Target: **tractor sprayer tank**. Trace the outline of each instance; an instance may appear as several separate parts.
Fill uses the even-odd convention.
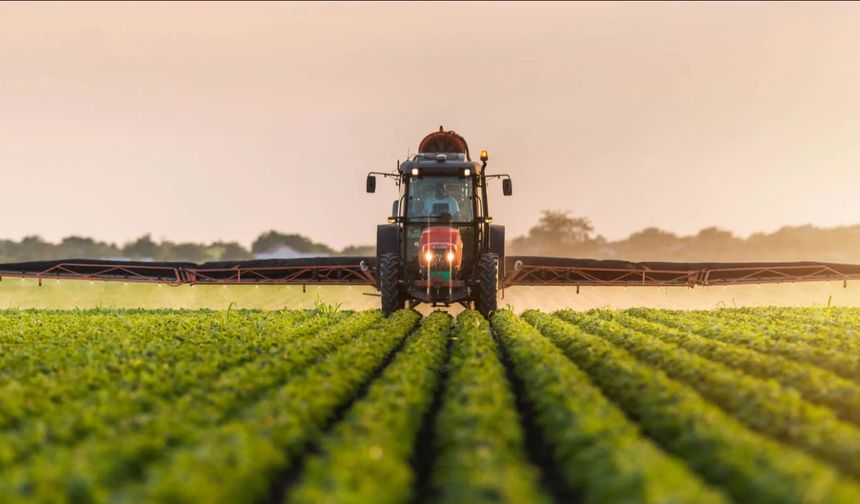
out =
[[[459,175],[464,177],[477,176],[483,178],[489,157],[487,150],[481,150],[480,155],[480,162],[472,161],[468,145],[465,139],[454,131],[446,131],[440,126],[439,130],[431,133],[424,137],[420,143],[418,152],[412,158],[399,163],[395,173],[372,172],[367,176],[366,189],[368,193],[374,193],[376,189],[376,175],[395,179],[399,187],[405,177],[423,177],[427,175]],[[512,194],[512,186],[510,177],[506,174],[497,174],[485,178],[501,178],[503,182],[503,193],[506,197]]]

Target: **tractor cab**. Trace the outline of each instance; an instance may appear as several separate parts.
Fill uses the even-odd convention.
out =
[[[412,278],[413,296],[425,302],[449,303],[464,300],[467,294],[466,284],[477,254],[481,233],[479,219],[484,215],[481,205],[479,175],[482,165],[466,160],[463,153],[426,153],[401,164],[400,171],[405,178],[401,187],[402,215],[400,221],[404,235],[403,269],[406,278]]]
[[[502,226],[493,226],[488,216],[486,163],[488,158],[486,151],[482,151],[481,162],[472,162],[466,141],[459,134],[441,129],[422,139],[418,154],[399,164],[396,174],[371,173],[368,177],[367,192],[375,192],[375,174],[395,178],[399,189],[399,199],[394,202],[389,224],[379,226],[377,236],[377,282],[383,298],[383,310],[387,314],[408,302],[411,307],[426,301],[436,307],[459,303],[470,307],[474,302],[479,310],[488,313],[496,308],[497,281],[503,268],[504,250],[504,230]],[[504,181],[505,195],[510,193],[509,178]]]

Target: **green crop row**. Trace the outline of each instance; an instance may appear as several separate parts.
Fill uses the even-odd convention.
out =
[[[828,407],[835,411],[841,418],[860,424],[860,385],[824,369],[778,356],[764,354],[739,345],[731,344],[690,333],[652,322],[642,318],[633,317],[623,312],[604,312],[601,316],[607,316],[627,327],[656,337],[665,342],[673,344],[711,360],[716,361],[754,376],[767,379],[774,379],[784,386],[796,389],[808,400]]]
[[[759,308],[692,312],[636,309],[620,312],[495,314],[491,325],[474,311],[463,312],[453,328],[447,314],[432,314],[413,332],[421,316],[405,309],[384,320],[379,311],[174,311],[168,310],[0,311],[0,502],[108,502],[122,504],[142,502],[541,502],[573,500],[587,502],[859,502],[860,461],[860,381],[857,377],[859,310]]]
[[[694,314],[680,313],[669,313],[648,309],[630,309],[628,313],[679,329],[729,343],[742,345],[764,353],[778,355],[800,362],[806,362],[833,371],[841,376],[860,382],[860,354],[824,348],[810,344],[785,341],[751,331],[742,323],[734,321],[702,320]]]
[[[841,322],[826,319],[825,310],[803,313],[787,312],[772,308],[761,308],[754,312],[729,309],[714,311],[698,311],[690,313],[696,318],[705,321],[742,324],[746,329],[781,341],[812,345],[822,348],[856,352],[860,351],[860,339],[857,334],[855,328],[860,319],[852,317]]]
[[[581,368],[587,372],[595,383],[654,439],[663,447],[684,460],[708,481],[719,486],[738,501],[783,503],[794,502],[860,502],[860,488],[852,481],[841,477],[835,470],[794,448],[786,446],[752,431],[686,386],[667,377],[664,373],[638,361],[630,354],[601,338],[584,332],[577,327],[551,316],[531,311],[522,316],[543,334],[551,339]]]
[[[202,434],[196,444],[173,451],[167,460],[146,472],[142,487],[125,487],[121,493],[110,496],[110,500],[117,502],[255,502],[271,497],[280,476],[296,462],[309,442],[319,438],[338,409],[346,405],[383,365],[386,359],[408,335],[421,318],[413,311],[401,310],[383,321],[378,327],[364,332],[323,359],[246,409],[236,418]]]
[[[224,344],[232,342],[241,347],[266,330],[278,330],[295,325],[311,317],[312,311],[277,311],[269,312],[243,311],[222,312],[204,311],[118,311],[90,310],[59,312],[25,311],[10,310],[2,312],[0,325],[0,388],[15,380],[24,380],[37,376],[47,379],[76,367],[96,365],[103,355],[94,355],[93,348],[109,346],[118,353],[115,357],[140,357],[165,346],[180,348],[192,343],[200,344],[200,350],[208,350],[210,341],[217,340]]]
[[[552,455],[553,463],[568,490],[582,496],[581,501],[587,503],[652,502],[693,503],[726,502],[725,497],[705,485],[680,461],[666,454],[641,435],[636,426],[593,385],[588,377],[581,371],[551,342],[522,320],[510,312],[502,311],[495,314],[492,320],[494,329],[506,348],[516,374],[524,383],[525,397],[532,405],[547,449]]]
[[[77,400],[91,401],[105,395],[113,397],[119,391],[163,394],[181,392],[206,379],[207,375],[255,357],[262,345],[269,346],[273,341],[248,324],[230,323],[227,328],[212,322],[212,315],[195,313],[180,315],[121,316],[89,315],[46,316],[36,324],[27,324],[14,330],[21,341],[0,343],[3,371],[0,381],[0,428],[14,428],[24,420],[34,417],[51,417],[61,411],[66,419],[72,414],[69,407]],[[285,342],[302,319],[292,314],[264,324],[265,330],[285,333]],[[0,318],[7,322],[3,336],[13,333],[8,323],[9,314]],[[317,318],[316,323],[329,321]]]
[[[140,413],[148,420],[158,417],[154,412],[162,406],[172,409],[176,397],[183,396],[184,402],[196,397],[203,401],[210,400],[210,385],[216,385],[244,369],[255,369],[263,359],[279,359],[279,351],[295,345],[338,320],[332,317],[316,317],[303,323],[285,327],[250,343],[240,332],[232,341],[227,335],[214,335],[204,340],[195,325],[185,331],[173,333],[173,338],[162,343],[141,341],[137,348],[133,346],[133,333],[106,337],[87,346],[91,355],[89,364],[69,369],[62,373],[63,380],[41,376],[20,381],[12,394],[7,388],[1,394],[6,412],[14,412],[15,423],[0,433],[0,467],[21,461],[45,443],[57,445],[73,445],[89,437],[138,428]],[[127,340],[128,351],[117,351],[117,345]],[[43,384],[47,390],[40,394],[37,389]],[[379,316],[362,316],[377,321]]]
[[[418,433],[425,415],[430,406],[446,357],[446,350],[450,327],[450,318],[446,313],[436,312],[425,319],[420,329],[408,337],[402,349],[379,378],[372,383],[365,398],[356,403],[346,416],[320,444],[319,453],[311,458],[297,487],[289,492],[289,502],[374,503],[391,503],[406,502],[411,499],[416,476],[411,463]]]
[[[65,487],[78,485],[81,480],[100,489],[123,486],[127,481],[141,478],[148,467],[182,446],[192,445],[206,433],[207,426],[215,426],[234,417],[264,394],[380,321],[379,311],[358,313],[325,330],[326,324],[312,324],[305,328],[312,331],[324,330],[317,334],[307,333],[301,338],[291,338],[282,346],[276,345],[262,357],[216,375],[212,381],[203,383],[177,398],[158,399],[152,396],[132,394],[146,401],[145,407],[135,401],[125,401],[123,396],[115,398],[115,410],[111,410],[110,395],[103,399],[104,406],[90,411],[90,419],[99,426],[78,442],[65,446],[43,446],[27,460],[0,471],[0,496],[38,494],[46,492],[50,495]],[[104,422],[108,418],[117,419],[112,422]],[[40,422],[31,422],[36,429]]]
[[[676,345],[626,327],[613,320],[603,320],[601,312],[579,313],[566,310],[555,314],[561,319],[575,324],[584,331],[598,336],[627,351],[641,361],[663,370],[670,377],[686,384],[751,428],[804,449],[817,456],[835,463],[841,469],[856,476],[860,474],[860,428],[839,420],[829,409],[806,402],[794,389],[786,389],[774,381],[758,379],[688,351]]]
[[[178,333],[177,337],[183,341],[192,340],[181,346],[171,344],[161,347],[150,343],[143,345],[147,349],[144,356],[114,360],[115,352],[96,344],[90,345],[90,350],[100,356],[91,365],[70,371],[67,375],[68,382],[82,386],[76,379],[80,375],[105,375],[105,381],[111,376],[110,367],[122,369],[125,376],[101,387],[92,393],[92,397],[59,401],[52,407],[50,398],[29,398],[30,403],[47,403],[34,418],[40,418],[39,422],[27,422],[19,428],[5,431],[0,435],[2,460],[8,463],[21,462],[45,444],[74,447],[79,444],[98,442],[102,439],[150,432],[159,424],[178,424],[167,431],[177,435],[185,428],[194,425],[195,415],[219,397],[218,389],[236,389],[232,382],[240,382],[243,386],[264,388],[282,375],[257,372],[265,362],[274,362],[286,369],[302,364],[301,360],[283,359],[281,353],[293,347],[305,347],[305,339],[336,322],[340,318],[316,317],[303,323],[262,336],[260,340],[239,344],[226,338],[201,341],[190,334]],[[358,329],[378,320],[380,315],[370,312],[353,317]],[[65,447],[51,453],[54,459],[65,453]],[[248,379],[250,374],[261,375],[259,380]],[[343,328],[330,333],[343,334]],[[326,340],[317,338],[311,343],[318,343]]]
[[[538,486],[538,470],[527,461],[524,446],[524,435],[516,409],[516,404],[487,321],[475,311],[465,311],[459,315],[452,344],[448,376],[442,400],[442,405],[435,422],[435,460],[431,478],[434,493],[432,500],[447,503],[477,503],[488,502],[531,503],[543,502],[545,498]]]
[[[732,317],[741,317],[748,323],[774,329],[776,334],[780,333],[780,327],[784,325],[792,326],[788,336],[792,338],[797,338],[807,341],[819,341],[828,346],[845,344],[855,348],[860,342],[860,333],[857,328],[860,323],[860,309],[854,308],[795,308],[772,307],[768,308],[742,308],[718,311],[714,314]]]

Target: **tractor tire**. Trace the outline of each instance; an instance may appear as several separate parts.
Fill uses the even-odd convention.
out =
[[[378,263],[379,287],[381,295],[381,308],[383,313],[386,317],[405,306],[405,299],[400,287],[400,260],[398,256],[394,254],[387,253],[380,255]]]
[[[485,253],[480,256],[476,266],[476,279],[478,282],[477,291],[475,297],[475,308],[485,317],[489,317],[491,313],[497,310],[497,303],[499,259],[497,254],[493,253]]]

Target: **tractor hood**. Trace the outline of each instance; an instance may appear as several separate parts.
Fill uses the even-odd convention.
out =
[[[419,245],[418,250],[420,262],[423,265],[443,264],[458,267],[462,264],[463,246],[463,241],[459,229],[448,226],[430,226],[423,230],[419,239]]]

